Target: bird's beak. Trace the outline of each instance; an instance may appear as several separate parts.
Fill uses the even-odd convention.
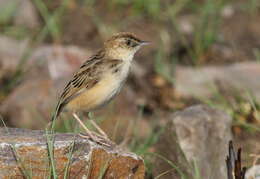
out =
[[[140,44],[141,46],[148,45],[152,42],[146,41],[141,41]]]

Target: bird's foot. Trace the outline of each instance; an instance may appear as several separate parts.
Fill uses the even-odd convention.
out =
[[[85,138],[91,140],[92,140],[92,141],[105,146],[109,146],[107,147],[112,146],[116,144],[108,138],[104,136],[102,136],[94,132],[90,132],[92,133],[85,133],[87,134],[79,133],[79,135],[80,137]]]

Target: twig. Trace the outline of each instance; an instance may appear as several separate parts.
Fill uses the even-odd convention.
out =
[[[230,179],[245,179],[246,166],[242,168],[241,161],[241,148],[238,149],[237,156],[236,154],[233,147],[233,143],[231,140],[229,143],[229,151],[228,155],[226,159],[227,174],[227,178]]]

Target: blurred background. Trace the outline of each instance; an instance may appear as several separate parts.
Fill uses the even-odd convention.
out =
[[[260,62],[260,0],[131,0],[98,0],[0,0],[0,111],[1,119],[0,126],[35,129],[44,129],[49,120],[57,102],[58,97],[66,82],[77,68],[90,56],[102,46],[103,41],[115,33],[123,31],[133,32],[142,39],[152,41],[151,45],[144,48],[137,53],[130,75],[125,86],[119,96],[104,108],[93,113],[91,117],[118,143],[124,142],[126,148],[144,157],[147,169],[146,178],[155,178],[153,165],[157,159],[146,154],[150,152],[156,152],[156,145],[167,123],[171,119],[174,112],[179,111],[196,104],[203,104],[220,110],[232,117],[232,122],[228,127],[231,131],[235,143],[243,148],[243,163],[249,167],[257,159],[250,154],[260,154]],[[70,114],[63,113],[57,123],[56,131],[61,132],[76,132],[80,130]]]

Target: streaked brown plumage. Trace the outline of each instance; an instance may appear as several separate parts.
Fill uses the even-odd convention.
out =
[[[74,75],[72,80],[67,84],[60,98],[60,104],[57,110],[58,110],[57,116],[58,116],[64,107],[64,106],[68,104],[71,108],[73,110],[77,110],[77,107],[74,107],[67,103],[73,102],[78,96],[78,98],[85,93],[89,93],[90,92],[86,90],[93,90],[94,87],[100,82],[103,77],[104,73],[110,69],[105,69],[109,67],[113,74],[114,73],[118,72],[120,69],[120,65],[122,62],[121,60],[113,59],[102,59],[104,58],[101,54],[97,54],[90,59],[81,66],[78,72]],[[93,108],[94,107],[90,106],[84,109],[84,110],[89,111],[93,109]],[[78,105],[79,109],[82,106]],[[102,53],[102,50],[101,52],[98,53]]]
[[[84,111],[89,112],[98,108],[110,101],[120,90],[125,80],[128,75],[129,70],[133,57],[136,52],[142,45],[146,44],[146,42],[140,40],[134,35],[130,33],[120,33],[113,36],[105,42],[103,47],[96,54],[92,56],[84,63],[82,65],[65,87],[60,97],[56,110],[55,114],[52,119],[56,119],[62,111],[65,108],[75,113],[79,111]]]

